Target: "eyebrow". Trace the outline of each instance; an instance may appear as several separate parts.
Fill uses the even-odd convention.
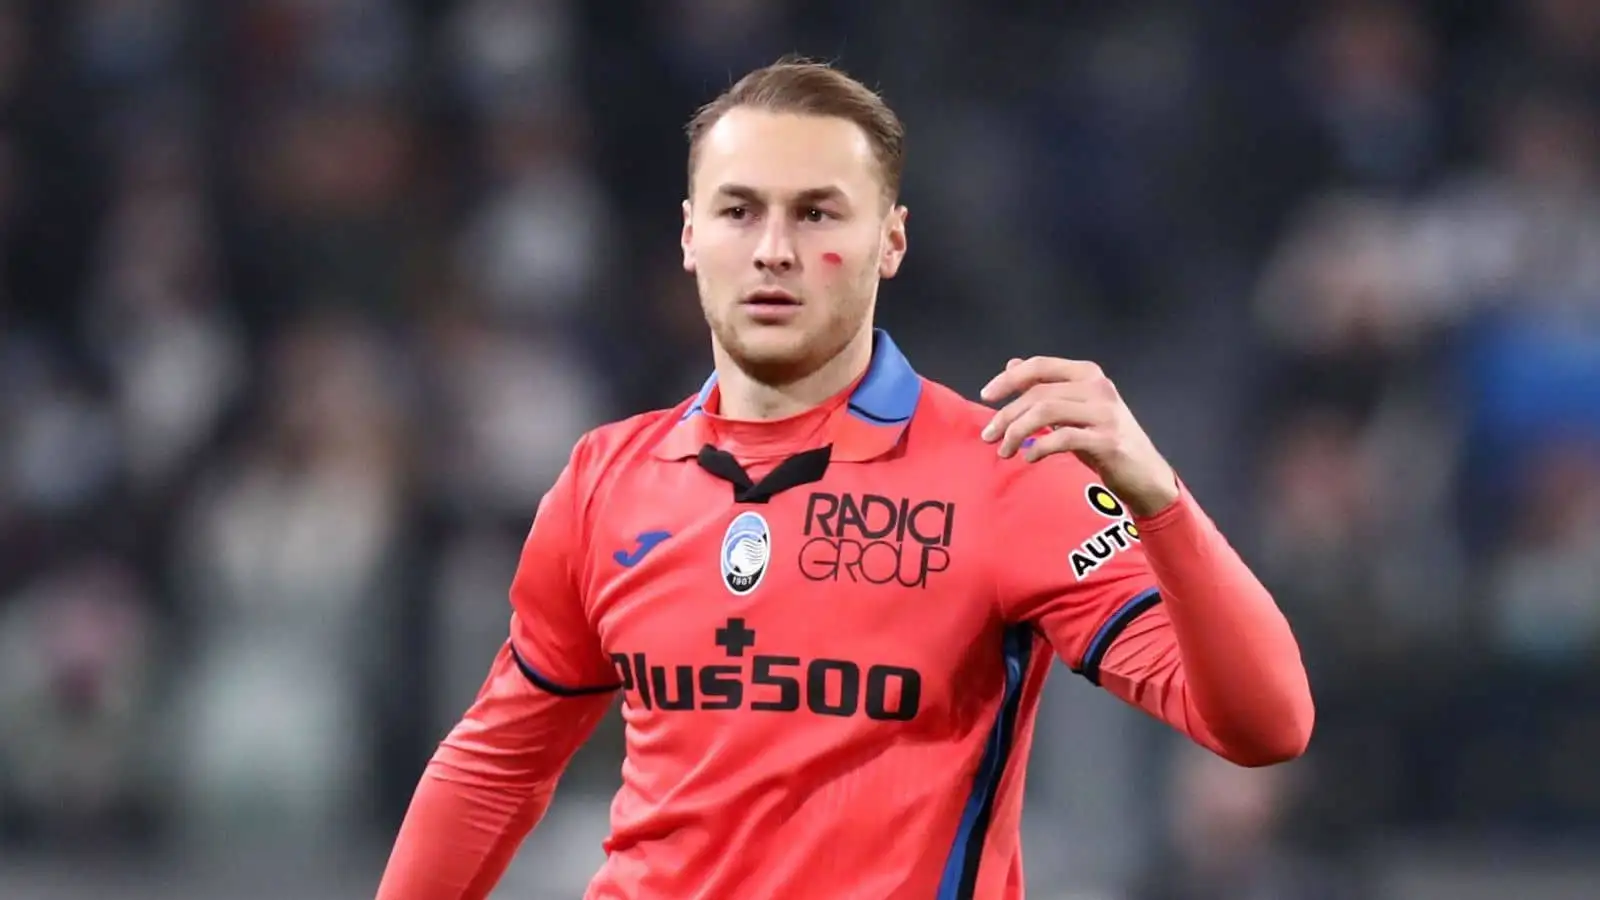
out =
[[[841,189],[835,186],[826,186],[804,189],[794,194],[794,201],[798,204],[814,204],[832,201],[846,203],[848,198]],[[732,183],[720,185],[715,192],[719,195],[754,203],[767,203],[764,193],[750,186]]]

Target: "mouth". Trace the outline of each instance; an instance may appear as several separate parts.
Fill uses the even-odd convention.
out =
[[[792,322],[799,314],[802,304],[798,297],[780,288],[772,287],[763,287],[745,294],[740,303],[740,308],[751,321],[766,326],[776,326]]]
[[[747,293],[741,301],[741,305],[757,309],[777,309],[800,306],[801,302],[796,296],[780,288],[761,288],[754,291]]]

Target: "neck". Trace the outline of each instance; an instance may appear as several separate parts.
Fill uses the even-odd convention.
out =
[[[751,377],[723,353],[717,352],[717,373],[720,397],[719,415],[728,419],[746,421],[775,420],[797,415],[820,405],[843,390],[865,371],[871,360],[873,331],[865,329],[841,351],[816,370],[795,380],[779,384],[764,383]]]

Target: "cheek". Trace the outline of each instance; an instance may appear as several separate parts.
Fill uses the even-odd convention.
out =
[[[831,268],[836,268],[842,265],[843,261],[843,257],[837,253],[829,251],[821,254],[821,259],[824,264]]]
[[[698,271],[713,282],[720,283],[736,276],[749,264],[749,255],[741,252],[741,248],[731,242],[720,242],[699,247],[696,254]]]

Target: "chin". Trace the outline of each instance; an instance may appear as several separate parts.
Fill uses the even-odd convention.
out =
[[[731,359],[742,369],[758,380],[767,383],[783,383],[803,377],[825,362],[828,356],[820,335],[811,334],[802,329],[768,326],[756,329],[741,329],[735,340],[724,344]]]
[[[729,354],[738,366],[758,381],[771,384],[785,383],[804,377],[817,367],[813,354],[807,352],[804,345],[789,344],[778,346],[769,339],[760,339],[731,349]]]

